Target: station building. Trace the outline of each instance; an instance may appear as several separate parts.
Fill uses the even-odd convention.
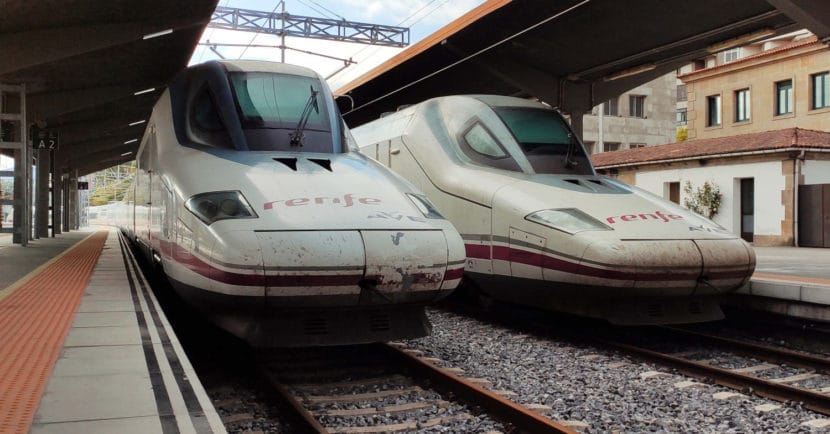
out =
[[[719,212],[712,218],[719,224],[759,246],[793,246],[830,247],[830,98],[830,48],[805,31],[792,34],[711,56],[692,65],[692,70],[679,76],[685,85],[688,141],[593,155],[593,161],[598,171],[613,176],[680,204],[690,197],[684,188],[688,184],[693,190],[708,182],[722,193]]]

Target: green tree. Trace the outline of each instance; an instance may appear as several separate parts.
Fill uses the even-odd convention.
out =
[[[92,175],[92,181],[90,185],[90,206],[104,205],[114,201],[120,201],[123,197],[127,189],[133,180],[135,171],[135,163],[131,162],[100,171]]]

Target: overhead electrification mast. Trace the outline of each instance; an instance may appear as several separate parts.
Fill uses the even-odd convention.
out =
[[[285,1],[280,1],[281,12],[270,12],[224,7],[217,7],[207,27],[212,28],[271,34],[281,36],[281,44],[275,48],[281,48],[281,60],[285,63],[285,49],[294,50],[344,61],[345,67],[355,62],[350,59],[341,59],[317,53],[293,49],[285,45],[285,37],[289,36],[395,47],[403,47],[409,45],[409,28],[326,18],[293,15],[285,12]],[[208,41],[206,45],[216,52],[216,46],[237,45],[212,43]]]

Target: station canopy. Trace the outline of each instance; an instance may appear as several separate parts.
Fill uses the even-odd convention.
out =
[[[219,0],[170,1],[166,0],[36,0],[11,0],[0,2],[0,83],[7,85],[26,84],[27,122],[50,128],[57,128],[60,133],[60,156],[56,162],[86,174],[133,159],[134,155],[121,155],[137,148],[146,123],[134,124],[147,119],[160,93],[176,73],[185,67]]]
[[[355,106],[343,107],[347,122],[353,126],[375,119],[382,113],[439,95],[477,93],[535,96],[567,112],[582,111],[710,52],[806,27],[826,43],[830,34],[830,3],[825,0],[709,0],[680,1],[648,0],[491,0],[336,92],[352,96]],[[145,126],[154,103],[176,72],[185,67],[218,0],[191,0],[180,2],[164,0],[37,0],[9,0],[0,6],[0,83],[8,85],[26,84],[27,122],[61,131],[60,165],[86,174],[132,159]]]
[[[704,56],[754,41],[804,28],[813,32],[826,44],[830,38],[830,2],[823,0],[706,0],[680,1],[652,0],[489,0],[472,11],[373,70],[335,91],[352,97],[339,102],[348,124],[353,127],[375,119],[381,114],[433,97],[454,94],[488,93],[537,98],[568,113],[585,112],[599,104]]]

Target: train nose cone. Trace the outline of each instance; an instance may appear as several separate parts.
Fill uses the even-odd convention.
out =
[[[740,239],[721,240],[647,240],[608,242],[596,242],[589,245],[582,257],[581,266],[593,268],[592,276],[611,286],[630,287],[625,294],[635,296],[668,296],[717,294],[733,291],[741,287],[752,274],[755,264],[754,252]]]
[[[695,240],[703,259],[703,269],[700,275],[698,293],[720,293],[733,291],[744,285],[754,272],[755,264],[755,254],[751,247],[741,239],[732,239],[728,240]]]
[[[638,240],[636,241],[596,242],[590,244],[583,254],[581,265],[595,269],[594,276],[603,280],[599,284],[610,286],[627,287],[625,294],[629,296],[666,296],[689,295],[694,291],[702,266],[700,251],[692,240]]]
[[[438,297],[447,267],[447,243],[442,230],[343,230],[339,231],[285,231],[257,232],[256,236],[262,250],[268,303],[272,306],[286,306],[317,301],[322,306],[429,302]]]

